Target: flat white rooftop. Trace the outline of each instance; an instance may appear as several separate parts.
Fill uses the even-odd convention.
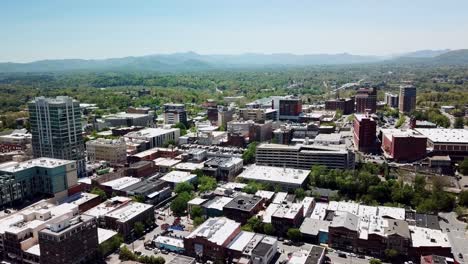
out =
[[[119,196],[117,196],[111,198],[91,209],[83,213],[83,214],[92,216],[99,217],[103,216],[119,207],[120,206],[131,201],[131,198]]]
[[[255,235],[253,232],[241,231],[227,247],[228,248],[231,250],[238,251],[243,251],[250,241]]]
[[[137,183],[141,181],[141,179],[132,177],[124,177],[102,183],[101,185],[109,187],[113,189],[114,190],[121,190],[132,185]]]
[[[260,166],[255,164],[250,166],[238,176],[245,179],[252,180],[268,181],[272,182],[288,184],[293,184],[302,185],[307,178],[310,170],[305,170],[288,168],[284,168],[265,166]]]
[[[226,205],[234,199],[230,197],[218,196],[214,198],[214,199],[207,203],[208,204],[207,208],[214,209],[222,211],[224,206]]]
[[[258,196],[265,199],[266,200],[271,200],[275,194],[275,193],[271,191],[259,190],[255,193],[255,196]]]
[[[218,217],[214,218],[209,218],[202,224],[194,230],[191,234],[186,237],[189,238],[201,237],[206,239],[209,241],[218,245],[223,245],[230,236],[240,227],[240,223],[234,221],[224,217]]]
[[[431,141],[435,143],[449,143],[464,144],[468,144],[468,130],[464,129],[455,129],[433,128],[429,129],[421,128],[414,129],[425,136]]]
[[[64,203],[68,203],[76,205],[78,205],[78,206],[98,197],[100,195],[90,193],[82,192],[81,193],[77,193],[69,197],[62,202]]]
[[[117,232],[112,230],[100,228],[98,228],[98,243],[100,244],[106,241],[111,238],[117,234]]]
[[[131,219],[132,219],[152,207],[152,205],[142,203],[134,202],[129,202],[129,203],[117,209],[106,214],[106,216],[114,218],[121,222],[125,222]]]
[[[160,128],[146,128],[141,130],[128,133],[124,136],[131,138],[151,138],[156,137],[177,131],[178,133],[179,129],[177,128],[170,128],[166,129]]]
[[[304,206],[300,203],[292,203],[294,204],[282,205],[280,206],[272,216],[275,217],[282,218],[293,219],[296,217],[300,210]]]
[[[35,167],[50,168],[54,168],[73,163],[76,161],[58,159],[42,157],[40,158],[32,159],[27,161],[21,162],[8,162],[0,164],[0,171],[9,172],[13,173],[14,172],[20,171],[31,168]]]
[[[325,219],[326,213],[328,206],[328,204],[326,203],[316,203],[313,211],[310,217],[310,218],[314,219],[321,220]]]
[[[194,174],[189,173],[191,172],[179,171],[171,171],[159,179],[166,181],[166,182],[177,183],[185,182],[194,180],[197,176]]]
[[[177,164],[174,166],[175,169],[187,171],[193,171],[198,169],[202,169],[204,167],[204,163],[200,163],[186,162],[182,162]]]
[[[426,138],[415,130],[409,129],[404,129],[406,130],[400,129],[381,129],[381,131],[383,134],[385,136],[390,139],[391,139],[392,135],[394,137],[411,137]]]
[[[154,160],[156,166],[167,167],[172,167],[177,164],[181,162],[181,160],[178,160],[170,158],[165,158],[161,157]]]
[[[286,202],[286,198],[288,194],[289,193],[284,192],[280,192],[276,193],[276,194],[272,203],[277,204],[282,204],[285,200]]]
[[[184,243],[183,239],[180,239],[172,237],[159,235],[153,241],[156,243],[158,243],[173,246],[179,248],[184,248]]]
[[[447,235],[440,230],[426,228],[414,226],[409,226],[410,230],[411,238],[413,247],[435,247],[450,248],[451,246]]]
[[[281,207],[281,204],[279,204],[271,203],[266,209],[264,212],[263,217],[263,219],[262,217],[264,223],[271,223],[271,218],[274,213]]]

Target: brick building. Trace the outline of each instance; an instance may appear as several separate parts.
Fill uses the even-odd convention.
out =
[[[237,196],[231,201],[223,207],[223,212],[226,217],[240,223],[245,224],[250,218],[258,213],[262,209],[263,199],[257,196],[241,195]]]
[[[413,130],[387,129],[382,129],[382,145],[381,147],[383,151],[385,156],[390,159],[397,161],[413,161],[421,159],[426,156],[426,150],[427,138]]]
[[[364,112],[374,113],[376,112],[377,104],[377,92],[375,88],[359,88],[355,96],[356,106],[356,113],[366,113]]]
[[[356,114],[354,120],[353,129],[354,127],[354,144],[356,149],[363,152],[371,152],[375,150],[376,146],[376,123],[374,119],[367,115]]]

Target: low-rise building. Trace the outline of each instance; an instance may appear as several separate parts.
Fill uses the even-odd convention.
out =
[[[217,218],[210,218],[194,230],[191,234],[184,238],[184,246],[188,255],[197,258],[197,260],[202,261],[211,260],[224,262],[228,258],[227,247],[241,231],[240,226],[241,228],[241,224],[224,217],[219,217]]]
[[[42,264],[63,264],[86,263],[92,263],[96,260],[98,252],[98,230],[96,218],[90,216],[82,215],[71,219],[67,218],[54,221],[46,228],[40,231],[39,232],[40,262]]]
[[[246,168],[238,177],[242,179],[256,181],[261,183],[268,184],[274,186],[278,185],[282,190],[286,191],[293,190],[304,187],[310,171],[308,170],[285,168],[274,167],[266,166],[260,166],[255,164]]]
[[[355,160],[354,152],[341,147],[337,147],[313,145],[298,145],[290,146],[278,144],[261,144],[257,147],[256,158],[257,165],[262,165],[293,168],[310,170],[311,167],[315,165],[324,165],[331,169],[350,169],[354,168]]]
[[[168,183],[173,189],[178,183],[185,182],[193,183],[197,180],[197,175],[184,171],[172,171],[160,178],[160,179]]]
[[[427,147],[430,152],[434,155],[448,155],[453,158],[460,159],[464,157],[468,156],[468,130],[464,129],[447,129],[441,128],[431,129],[417,128],[415,130],[427,138]]]
[[[72,195],[67,198],[60,203],[67,203],[77,205],[80,212],[83,212],[88,210],[98,205],[101,201],[101,199],[99,195],[90,193],[83,192],[79,192]]]
[[[178,128],[162,129],[164,128],[147,128],[126,134],[125,137],[129,140],[142,140],[147,142],[147,149],[158,147],[162,147],[172,142],[177,143],[180,135],[180,129]]]
[[[387,129],[381,129],[382,137],[382,148],[384,155],[388,158],[397,161],[413,161],[421,159],[426,156],[426,146],[427,138],[424,136],[413,130]]]
[[[153,161],[143,160],[133,163],[132,163],[126,168],[125,173],[126,176],[130,176],[138,178],[148,177],[153,175],[157,172],[157,168]]]
[[[251,121],[262,123],[268,120],[276,121],[278,118],[278,111],[275,109],[268,109],[256,108],[258,109],[252,108],[245,108],[243,109],[239,109],[239,118],[241,118],[244,120],[253,120]]]
[[[207,175],[214,177],[219,181],[224,181],[228,182],[233,181],[234,178],[242,171],[243,167],[243,161],[241,158],[233,157],[216,157],[209,160],[204,163],[203,172]]]
[[[130,198],[124,197],[116,196],[85,212],[84,214],[96,217],[101,227],[111,229],[116,231],[126,238],[130,238],[134,231],[135,223],[139,222],[145,225],[151,224],[155,222],[154,211],[154,206],[147,204],[132,201]]]
[[[105,122],[109,124],[110,126],[114,127],[118,127],[122,126],[126,127],[135,126],[145,126],[143,127],[152,126],[153,124],[153,115],[151,114],[133,113],[128,113],[122,112],[120,113],[112,114],[104,117]]]
[[[230,203],[233,199],[234,198],[222,196],[215,196],[214,198],[204,203],[203,203],[202,207],[204,210],[205,215],[207,218],[212,217],[224,216],[223,210],[224,206]]]
[[[255,215],[262,209],[263,201],[261,197],[250,195],[239,195],[234,198],[227,204],[223,208],[223,212],[226,217],[241,223],[244,224],[253,216]]]
[[[271,217],[271,221],[277,233],[281,235],[285,235],[290,228],[299,228],[302,223],[304,219],[304,209],[302,203],[294,203],[282,205],[275,211]]]
[[[168,236],[158,235],[153,241],[156,247],[160,249],[166,250],[170,252],[174,252],[180,254],[185,252],[184,244],[184,240],[179,238],[176,238]]]
[[[122,164],[126,163],[127,159],[127,149],[126,144],[123,138],[118,140],[99,138],[99,139],[87,141],[86,146],[88,160],[92,162],[101,161],[107,161],[112,164]]]

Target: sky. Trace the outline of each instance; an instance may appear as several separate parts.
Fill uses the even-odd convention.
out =
[[[155,0],[40,0],[0,1],[0,62],[26,62],[45,59],[61,59],[68,58],[97,59],[192,51],[202,54],[281,53],[308,54],[329,53],[347,53],[363,55],[387,55],[426,49],[455,49],[468,48],[468,0],[309,0],[225,0],[194,0],[190,1],[174,0],[161,1]]]

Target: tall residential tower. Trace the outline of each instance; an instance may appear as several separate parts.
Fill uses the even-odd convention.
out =
[[[55,98],[38,97],[28,104],[30,119],[32,138],[33,153],[34,157],[46,157],[69,160],[76,160],[78,175],[81,176],[85,173],[84,143],[82,133],[80,108],[78,101],[66,96],[59,96]]]

